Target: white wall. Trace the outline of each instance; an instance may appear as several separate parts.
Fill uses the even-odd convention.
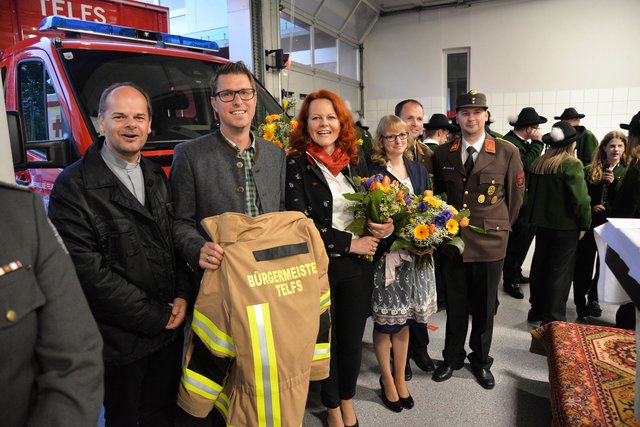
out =
[[[445,111],[444,49],[470,47],[470,88],[487,94],[495,131],[507,132],[510,128],[506,120],[510,114],[517,114],[523,106],[532,106],[550,121],[541,128],[546,132],[564,108],[572,106],[587,116],[582,122],[601,139],[607,131],[619,128],[619,123],[627,123],[640,108],[640,58],[639,52],[640,26],[637,22],[640,11],[640,0],[509,0],[456,8],[450,8],[380,18],[364,43],[365,114],[370,124],[374,126],[382,115],[391,113],[398,100],[411,97],[420,100],[425,107],[425,121],[432,113]]]

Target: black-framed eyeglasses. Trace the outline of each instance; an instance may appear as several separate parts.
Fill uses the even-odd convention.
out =
[[[404,132],[396,135],[389,135],[383,136],[384,140],[388,142],[393,142],[397,139],[401,141],[403,141],[407,140],[408,136],[408,133]]]
[[[252,88],[245,88],[247,89],[233,90],[225,90],[217,92],[214,96],[219,98],[223,102],[232,102],[235,98],[236,94],[239,95],[241,100],[246,101],[253,99],[256,93],[256,90]]]

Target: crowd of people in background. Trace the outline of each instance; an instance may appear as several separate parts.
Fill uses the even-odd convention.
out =
[[[106,88],[100,100],[99,123],[103,134],[80,161],[68,167],[55,182],[47,213],[71,257],[84,297],[46,220],[34,215],[46,247],[29,250],[54,259],[41,266],[39,256],[32,264],[44,290],[52,276],[70,285],[48,297],[41,322],[74,330],[75,341],[56,351],[71,354],[65,368],[38,356],[39,371],[78,368],[76,383],[69,383],[59,410],[79,425],[92,425],[103,403],[106,426],[225,426],[230,400],[254,393],[240,386],[228,396],[221,393],[227,365],[206,356],[211,352],[237,352],[232,339],[192,311],[196,299],[209,297],[199,290],[204,271],[217,271],[225,261],[224,247],[210,238],[201,224],[204,218],[231,212],[253,216],[286,210],[303,212],[314,223],[326,249],[331,300],[330,369],[320,388],[329,426],[359,426],[353,402],[362,359],[362,345],[367,317],[374,319],[373,344],[380,371],[381,403],[396,413],[416,406],[407,384],[412,375],[410,359],[437,382],[448,381],[467,359],[480,386],[493,390],[491,343],[500,282],[509,297],[524,299],[520,284],[531,283],[528,319],[534,325],[567,320],[567,303],[572,284],[578,319],[601,315],[596,285],[594,228],[613,216],[640,218],[640,112],[627,124],[606,134],[601,142],[579,122],[585,116],[569,106],[544,135],[539,127],[548,121],[528,105],[508,122],[514,128],[502,137],[491,130],[486,95],[471,90],[456,97],[453,123],[445,114],[434,114],[424,123],[424,109],[416,99],[405,99],[379,121],[372,136],[362,121],[356,123],[342,98],[324,89],[307,95],[299,110],[287,153],[251,132],[256,109],[256,86],[250,71],[240,62],[222,66],[210,83],[211,104],[220,123],[212,134],[177,145],[169,179],[161,168],[140,154],[153,127],[150,98],[136,84],[124,82]],[[413,194],[446,193],[448,203],[459,210],[470,209],[470,223],[485,232],[460,229],[464,252],[446,246],[422,250],[390,249],[395,237],[393,219],[368,223],[365,237],[348,231],[355,215],[345,194],[355,192],[354,178],[380,174],[405,185]],[[34,399],[30,391],[46,386],[48,380],[35,371],[25,386],[12,392],[15,401],[32,405],[12,414],[9,425],[22,425],[57,412],[43,396]],[[429,354],[428,317],[439,308],[447,310],[443,362],[436,367]],[[522,265],[535,236],[535,249],[529,278],[523,275]],[[61,303],[75,305],[75,320],[51,312]],[[417,256],[432,255],[433,264],[417,264]],[[2,266],[0,277],[23,267]],[[27,351],[46,355],[48,351],[35,346]],[[269,406],[256,417],[274,416]],[[282,423],[300,425],[302,419]]]

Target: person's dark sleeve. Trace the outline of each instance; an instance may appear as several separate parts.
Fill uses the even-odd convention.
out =
[[[617,217],[632,218],[640,218],[640,161],[634,161],[628,168],[622,179],[620,190],[617,195],[614,209],[613,216]]]
[[[91,313],[70,259],[47,219],[40,199],[34,195],[33,213],[35,217],[34,233],[37,239],[37,249],[36,262],[32,269],[47,302],[38,310],[38,336],[36,346],[36,359],[40,368],[36,381],[34,405],[31,409],[27,426],[96,426],[103,397],[103,379],[102,340],[95,321]]]
[[[92,214],[86,206],[81,189],[59,177],[51,194],[49,206],[49,216],[60,234],[71,256],[79,279],[94,316],[98,322],[104,322],[129,331],[154,336],[163,331],[171,315],[171,309],[169,305],[151,298],[146,292],[114,271],[105,258],[104,250],[98,241],[97,231],[91,221]]]
[[[196,216],[196,200],[195,175],[189,157],[184,151],[182,145],[177,145],[174,152],[174,156],[170,174],[170,182],[173,196],[175,213],[173,231],[174,229],[174,241],[177,248],[182,257],[193,271],[199,270],[199,262],[200,250],[207,240],[197,231]]]
[[[584,175],[584,170],[581,163],[574,160],[563,163],[564,175],[564,180],[568,189],[567,193],[569,197],[569,202],[573,208],[573,211],[576,216],[576,220],[580,230],[586,231],[590,228],[591,222],[591,200],[589,196]]]
[[[522,163],[525,171],[529,171],[533,162],[540,156],[543,150],[543,142],[534,140],[527,144],[523,144],[523,149],[519,150]]]

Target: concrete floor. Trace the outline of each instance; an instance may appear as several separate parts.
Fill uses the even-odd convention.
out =
[[[362,367],[354,404],[361,426],[475,426],[482,427],[519,426],[523,427],[550,426],[552,418],[549,397],[548,371],[546,357],[529,352],[531,337],[529,331],[537,325],[527,322],[529,285],[522,285],[525,300],[517,300],[505,293],[500,285],[499,293],[500,305],[495,324],[491,354],[495,360],[492,370],[496,379],[496,387],[492,390],[485,390],[476,381],[468,366],[456,372],[450,380],[440,383],[433,382],[430,374],[423,373],[412,363],[414,375],[408,385],[416,404],[414,408],[394,414],[384,406],[380,398],[379,372],[372,345],[372,323],[369,319],[363,342],[364,350]],[[446,316],[443,310],[432,316],[430,323],[439,329],[430,332],[429,354],[437,364],[442,361]],[[303,426],[309,427],[324,426],[325,411],[320,401],[317,385],[312,385]],[[601,318],[587,318],[589,323],[614,326],[616,306],[602,305],[603,313]],[[567,307],[567,320],[572,321],[577,320],[572,292]],[[532,254],[532,250],[525,264],[525,275],[527,275]]]

